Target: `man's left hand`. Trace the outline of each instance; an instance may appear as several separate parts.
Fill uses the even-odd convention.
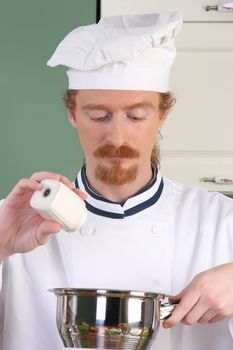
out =
[[[189,285],[177,295],[169,298],[170,301],[178,300],[179,302],[169,318],[163,322],[163,328],[169,328],[174,326],[180,322],[187,325],[192,325],[195,323],[212,323],[220,321],[233,315],[233,263],[227,263],[205,271],[196,275]]]

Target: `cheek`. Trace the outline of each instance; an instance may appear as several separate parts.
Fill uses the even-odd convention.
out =
[[[139,146],[139,143],[141,148],[146,150],[146,149],[150,150],[154,145],[156,141],[157,134],[158,128],[155,127],[155,125],[151,125],[144,128],[138,128],[137,137],[135,134],[134,141],[135,139],[135,144]]]
[[[83,125],[78,125],[77,128],[77,132],[79,137],[80,143],[84,152],[89,153],[93,153],[93,152],[99,145],[101,141],[101,136],[97,129],[96,128]]]

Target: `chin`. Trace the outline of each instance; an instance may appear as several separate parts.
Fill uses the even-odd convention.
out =
[[[98,164],[95,170],[95,177],[102,182],[109,185],[121,186],[132,182],[136,180],[138,173],[138,165],[134,164],[125,168],[125,166],[122,166],[121,162],[115,162],[109,167],[103,166]]]

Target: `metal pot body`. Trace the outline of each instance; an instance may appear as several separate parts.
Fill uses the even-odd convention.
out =
[[[57,295],[57,327],[65,347],[76,348],[103,349],[112,349],[139,350],[148,349],[156,335],[160,324],[160,294],[129,291],[96,290],[86,289],[69,289],[58,288],[50,290]]]

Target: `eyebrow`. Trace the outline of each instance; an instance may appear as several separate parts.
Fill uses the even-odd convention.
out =
[[[155,105],[154,107],[153,103],[146,101],[141,101],[143,102],[139,102],[132,105],[126,106],[125,105],[124,110],[129,110],[137,108],[155,108]],[[83,106],[82,105],[82,110],[107,110],[111,109],[111,107],[106,105],[100,104],[95,104],[89,103],[91,104],[87,104]]]

